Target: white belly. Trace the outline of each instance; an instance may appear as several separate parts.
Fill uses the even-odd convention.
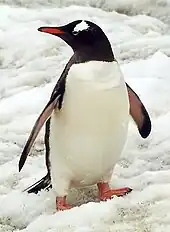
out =
[[[68,77],[67,78],[63,106],[61,111],[56,110],[53,114],[51,120],[50,147],[50,157],[52,173],[51,172],[53,185],[56,191],[62,195],[62,188],[68,188],[67,185],[73,184],[79,186],[86,185],[90,185],[102,180],[108,181],[110,177],[115,164],[119,158],[125,142],[128,128],[129,108],[128,98],[126,88],[120,72],[119,71],[117,63],[103,63],[103,66],[95,66],[96,62],[91,62],[91,66],[86,63],[86,70],[82,70],[82,64],[76,65],[71,69]],[[96,72],[98,72],[98,78],[95,77]],[[107,73],[103,70],[107,69]]]

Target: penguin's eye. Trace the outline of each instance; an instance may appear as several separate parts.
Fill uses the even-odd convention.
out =
[[[74,31],[71,33],[75,36],[79,34],[79,31]]]

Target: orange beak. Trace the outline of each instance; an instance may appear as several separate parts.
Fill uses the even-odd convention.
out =
[[[54,35],[60,35],[66,33],[60,29],[59,29],[55,27],[41,27],[37,29],[39,30],[37,31],[48,33]]]

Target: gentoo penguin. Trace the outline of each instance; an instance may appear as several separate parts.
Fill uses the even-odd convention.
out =
[[[46,150],[46,164],[48,173],[45,177],[31,187],[29,192],[35,192],[43,188],[50,187],[51,183],[56,195],[56,210],[64,210],[72,208],[67,203],[67,198],[68,192],[71,187],[79,187],[97,184],[99,193],[99,200],[105,200],[110,199],[113,195],[122,196],[130,192],[131,188],[110,189],[109,183],[114,167],[119,158],[125,144],[127,135],[129,118],[129,111],[137,125],[140,133],[143,138],[147,137],[151,130],[151,124],[149,116],[145,108],[139,98],[135,93],[125,82],[118,64],[115,58],[108,38],[99,26],[89,21],[78,20],[63,26],[57,27],[39,27],[39,31],[51,34],[59,37],[65,41],[73,50],[74,54],[67,64],[52,93],[51,98],[38,118],[34,126],[22,153],[19,163],[19,171],[21,170],[26,160],[28,154],[42,126],[46,122],[45,142]]]

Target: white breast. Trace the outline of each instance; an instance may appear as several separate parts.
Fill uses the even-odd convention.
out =
[[[58,194],[62,195],[62,188],[67,188],[67,183],[73,183],[79,185],[88,185],[93,184],[98,181],[110,177],[110,173],[113,169],[122,151],[126,138],[128,124],[129,110],[128,96],[123,78],[118,65],[116,62],[100,62],[95,61],[82,64],[76,64],[72,66],[67,77],[63,106],[60,112],[57,111],[53,113],[51,123],[50,145],[51,149],[50,158],[51,162],[53,186]]]

